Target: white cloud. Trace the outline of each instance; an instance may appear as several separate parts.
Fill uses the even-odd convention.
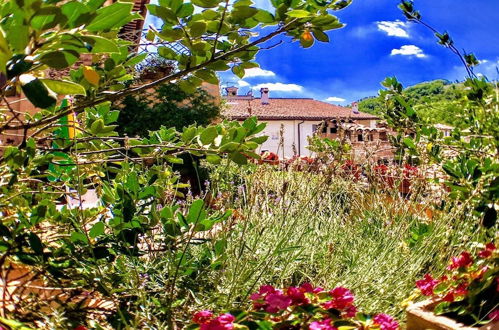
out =
[[[252,89],[260,90],[260,88],[264,88],[265,87],[269,88],[270,92],[274,91],[287,92],[299,92],[303,91],[303,86],[302,86],[295,84],[274,83],[262,83],[252,87],[254,88]]]
[[[245,72],[245,78],[258,77],[262,76],[264,77],[268,77],[275,76],[275,73],[269,70],[264,70],[260,68],[257,67],[255,68],[246,69]]]
[[[419,58],[423,58],[427,56],[423,52],[423,50],[418,47],[414,45],[405,45],[398,49],[394,49],[391,51],[391,55],[415,56]]]
[[[377,22],[377,24],[378,30],[386,32],[388,36],[391,36],[408,38],[409,36],[408,32],[405,30],[408,28],[408,24],[399,20],[395,20],[397,21],[381,21]]]
[[[247,82],[243,80],[239,80],[238,82],[237,80],[237,86],[240,87],[247,87],[251,85]]]
[[[346,100],[346,99],[338,97],[331,96],[333,97],[329,97],[324,100],[327,102],[345,102]]]

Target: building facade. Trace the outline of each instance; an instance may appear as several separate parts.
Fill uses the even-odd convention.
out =
[[[318,134],[325,137],[347,139],[354,146],[352,157],[359,158],[366,146],[378,144],[385,148],[389,146],[386,128],[377,126],[379,118],[373,115],[356,111],[355,107],[351,108],[334,105],[309,98],[271,98],[269,88],[261,88],[260,97],[255,97],[251,94],[239,95],[237,87],[228,87],[224,96],[226,107],[225,116],[230,119],[242,121],[251,116],[256,116],[260,121],[268,123],[262,134],[269,136],[268,140],[262,145],[261,150],[275,153],[281,157],[288,158],[295,156],[310,156],[311,152],[307,149],[309,137]],[[390,158],[389,152],[379,157]]]

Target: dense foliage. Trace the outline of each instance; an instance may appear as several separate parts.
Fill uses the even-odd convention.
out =
[[[465,101],[465,87],[463,83],[452,83],[442,80],[436,80],[429,82],[421,83],[404,89],[404,93],[410,101],[414,109],[421,118],[430,124],[446,124],[452,126],[461,128],[465,126],[463,122],[463,104]],[[380,115],[383,111],[383,102],[376,97],[373,97],[364,99],[359,102],[359,110],[365,112]]]
[[[468,325],[481,324],[486,324],[492,320],[499,320],[499,308],[497,304],[499,300],[499,256],[494,243],[487,243],[474,257],[469,251],[464,251],[458,256],[452,258],[447,268],[447,272],[439,278],[433,278],[430,274],[426,274],[423,279],[417,281],[416,285],[423,295],[431,297],[438,304],[433,308],[436,314],[446,314]]]
[[[0,229],[0,260],[4,282],[1,315],[46,328],[69,328],[84,324],[97,328],[173,327],[181,313],[178,308],[202,282],[203,271],[214,268],[224,249],[224,243],[204,237],[212,228],[232,218],[230,209],[211,210],[202,199],[183,201],[179,189],[184,188],[170,165],[183,162],[177,155],[188,152],[217,165],[224,158],[241,165],[258,156],[254,151],[267,138],[256,135],[265,128],[252,117],[243,123],[221,123],[205,127],[189,126],[179,131],[172,127],[163,127],[140,137],[119,137],[115,127],[120,111],[112,110],[111,103],[129,95],[136,95],[162,84],[175,81],[176,86],[186,93],[192,93],[204,82],[218,84],[216,72],[230,69],[241,78],[247,69],[258,66],[253,60],[259,50],[259,45],[279,35],[285,35],[309,48],[316,40],[327,42],[329,37],[323,32],[343,27],[332,13],[348,5],[350,1],[272,1],[273,12],[254,7],[251,1],[194,0],[190,2],[167,0],[148,5],[148,11],[163,22],[161,29],[147,31],[147,42],[156,45],[159,55],[171,62],[175,70],[148,82],[131,83],[134,69],[148,54],[132,54],[130,43],[119,38],[119,32],[125,23],[144,18],[132,11],[134,3],[118,1],[103,7],[105,0],[66,1],[0,0],[0,91],[4,116],[0,119],[0,134],[18,136],[20,144],[5,147],[0,162],[0,207],[2,218]],[[14,107],[20,100],[6,98],[16,92],[24,94],[29,102],[22,102],[20,111]],[[270,27],[261,36],[256,35],[262,26]],[[150,303],[156,307],[153,311],[143,311]],[[150,274],[145,269],[152,265],[156,267]],[[12,321],[1,319],[3,325]]]
[[[264,285],[256,292],[250,296],[253,305],[250,311],[239,310],[217,316],[210,311],[205,310],[194,313],[193,322],[197,324],[188,328],[207,330],[224,329],[230,330],[237,327],[265,329],[263,328],[288,329],[333,330],[338,328],[359,329],[399,330],[399,323],[387,314],[368,315],[358,312],[354,302],[354,297],[351,291],[343,287],[337,287],[329,291],[319,287],[314,287],[309,283],[305,283],[297,287],[292,286],[279,290],[270,285]]]
[[[147,136],[149,131],[156,131],[162,126],[175,128],[179,130],[194,124],[204,126],[209,125],[220,113],[220,107],[216,104],[213,96],[203,89],[199,88],[193,93],[187,93],[180,89],[178,85],[174,84],[166,84],[158,87],[152,93],[126,96],[121,103],[119,108],[120,114],[117,121],[118,126],[116,129],[121,136],[127,135],[131,137],[135,136],[139,136],[143,137]]]

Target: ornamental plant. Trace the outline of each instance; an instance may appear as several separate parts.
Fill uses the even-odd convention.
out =
[[[426,273],[423,279],[416,281],[416,286],[423,295],[429,297],[437,302],[433,312],[438,315],[447,315],[467,324],[486,324],[494,320],[499,321],[499,253],[494,243],[489,243],[474,256],[469,251],[464,251],[458,256],[452,258],[447,268],[447,273],[437,279]]]
[[[195,329],[232,329],[236,328],[259,329],[306,329],[315,330],[324,329],[328,330],[339,329],[370,329],[395,330],[399,328],[398,322],[387,314],[377,314],[372,316],[358,312],[354,302],[354,297],[351,291],[343,287],[337,287],[329,291],[319,287],[314,287],[307,282],[298,287],[291,286],[281,290],[269,285],[262,285],[258,291],[250,296],[253,307],[249,310],[239,310],[217,315],[210,311],[205,310],[195,313],[192,319],[194,324],[188,328]]]

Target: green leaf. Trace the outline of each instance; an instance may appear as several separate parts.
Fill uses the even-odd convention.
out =
[[[64,18],[61,13],[61,9],[54,6],[45,7],[38,10],[31,19],[31,26],[36,30],[42,31],[48,29],[55,27],[59,22],[62,22],[62,18]]]
[[[198,200],[193,201],[189,209],[189,212],[186,218],[187,223],[197,223],[205,219],[206,214],[204,210],[203,211],[204,205],[204,201],[200,199],[196,199]]]
[[[190,26],[190,36],[194,38],[200,37],[201,36],[206,32],[207,28],[207,23],[204,21],[195,21],[197,22],[193,22]]]
[[[26,96],[31,103],[35,106],[44,109],[48,108],[55,105],[57,100],[54,94],[50,92],[46,86],[37,78],[31,75],[24,74],[19,77],[21,83],[21,87]]]
[[[75,243],[80,242],[86,244],[88,244],[89,243],[87,238],[83,233],[77,232],[72,232],[70,237],[71,241]]]
[[[71,1],[61,6],[61,10],[63,14],[67,17],[68,23],[67,23],[70,28],[73,28],[77,26],[79,22],[79,20],[82,15],[83,14],[88,12],[89,10],[87,6],[78,1]],[[85,15],[88,16],[90,19],[90,15]],[[83,24],[87,22],[81,22]]]
[[[217,85],[219,84],[219,80],[215,73],[212,71],[208,69],[204,69],[196,72],[195,73],[196,76],[200,78],[209,83]]]
[[[178,164],[183,164],[184,162],[182,158],[175,157],[170,155],[166,155],[165,158],[169,163]]]
[[[218,131],[216,127],[212,126],[211,126],[207,128],[203,130],[203,131],[200,135],[200,140],[204,146],[212,143],[218,135]]]
[[[181,18],[184,18],[193,14],[194,10],[194,6],[190,3],[185,3],[180,6],[180,7],[176,12],[177,16]]]
[[[258,22],[265,23],[272,23],[275,21],[275,17],[269,12],[265,10],[261,9],[259,9],[257,13],[253,16],[253,19],[257,20]]]
[[[240,165],[246,165],[248,162],[247,157],[242,154],[239,152],[234,152],[229,155],[229,158],[237,164]]]
[[[92,238],[95,238],[104,234],[105,230],[105,225],[103,222],[99,221],[93,225],[89,232],[89,236]]]
[[[403,143],[409,148],[412,149],[416,149],[416,146],[413,140],[414,139],[412,139],[408,137],[407,137],[403,139]]]
[[[108,39],[98,36],[82,36],[81,39],[86,42],[92,46],[91,52],[94,53],[119,53],[120,51],[117,45],[113,42]]]
[[[176,23],[177,21],[177,16],[174,12],[174,11],[168,8],[152,4],[148,4],[147,7],[150,13],[151,14],[162,19],[165,22]]]
[[[40,81],[44,83],[49,89],[56,93],[60,95],[86,95],[86,91],[84,87],[76,83],[68,81],[62,80],[40,79]]]
[[[219,0],[193,0],[192,3],[197,6],[199,7],[206,8],[213,8],[218,6],[220,2]]]
[[[235,7],[234,9],[231,13],[231,15],[234,19],[239,20],[244,20],[253,17],[256,13],[257,15],[258,10],[257,8],[246,6]]]
[[[176,59],[176,58],[178,55],[174,50],[168,47],[159,47],[158,50],[158,54],[166,59],[172,59],[170,60]]]
[[[240,78],[243,78],[245,74],[245,69],[240,66],[233,66],[232,69],[231,69],[234,74]]]
[[[293,10],[286,13],[286,15],[290,17],[301,18],[309,17],[313,15],[309,12],[305,10]]]
[[[87,26],[87,30],[93,32],[110,30],[116,28],[120,27],[125,24],[130,20],[130,15],[133,5],[133,3],[116,2],[109,6],[106,6],[96,11],[97,15]]]
[[[43,245],[40,239],[35,233],[31,232],[31,234],[30,232],[28,238],[30,245],[31,249],[38,255],[43,255]]]
[[[126,61],[124,64],[124,66],[134,66],[138,64],[144,60],[148,55],[148,53],[144,53],[142,54],[141,54],[134,56]]]
[[[206,161],[212,164],[216,164],[214,165],[220,164],[222,159],[219,155],[214,154],[210,154],[206,156]]]
[[[59,69],[64,69],[74,64],[78,60],[80,55],[78,52],[71,50],[65,50],[61,51],[54,51],[43,54],[39,59],[40,62],[47,65],[52,68]]]
[[[322,42],[329,42],[330,40],[327,34],[322,31],[318,29],[312,29],[312,33],[315,38],[316,39]]]

